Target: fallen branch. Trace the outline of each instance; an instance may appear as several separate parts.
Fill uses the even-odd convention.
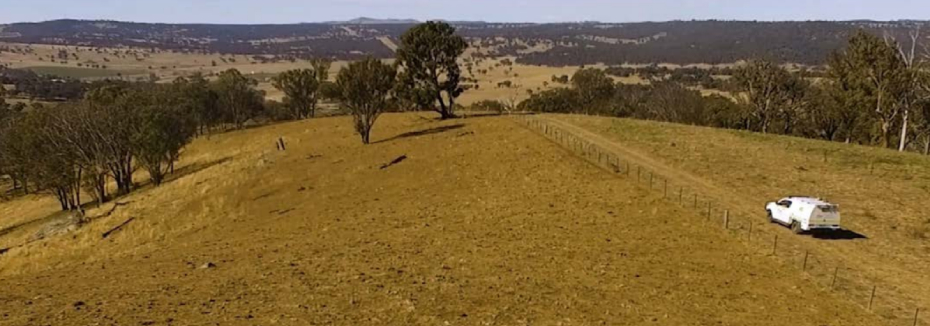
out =
[[[381,166],[380,169],[382,169],[382,170],[399,163],[407,159],[407,155],[403,155],[395,159],[389,163]]]
[[[102,238],[105,239],[113,233],[120,230],[121,229],[126,225],[135,219],[135,217],[131,217],[125,221],[112,229],[102,234]]]

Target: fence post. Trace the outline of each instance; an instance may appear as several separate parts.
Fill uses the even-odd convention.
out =
[[[916,308],[914,316],[913,326],[917,326],[918,322],[918,315],[919,317],[920,308]]]
[[[809,252],[809,250],[806,250],[802,266],[802,271],[806,271],[806,267],[808,262]]]
[[[712,205],[710,201],[708,201],[707,204],[707,219],[710,219],[712,210]]]
[[[653,189],[654,174],[650,170],[649,175],[649,188],[650,190]]]
[[[683,186],[680,186],[679,191],[678,202],[680,206],[682,205],[683,201]]]
[[[640,182],[641,180],[641,167],[639,166],[637,166],[637,182]]]
[[[663,179],[664,181],[664,190],[663,199],[667,198],[668,196],[668,179]]]
[[[693,208],[695,208],[696,210],[698,199],[698,197],[696,193],[694,195],[694,203]]]
[[[630,166],[628,161],[626,164],[626,167],[625,172],[626,176],[629,176],[630,174]]]
[[[286,151],[286,148],[285,143],[283,139],[283,137],[279,137],[279,140],[281,148],[282,151]]]
[[[728,230],[729,218],[729,210],[725,210],[724,213],[724,229],[727,230]]]
[[[872,310],[873,303],[875,295],[877,289],[877,285],[873,285],[873,289],[872,289],[869,301],[868,310]]]
[[[752,243],[751,242],[752,229],[753,225],[752,221],[749,221],[748,226],[748,242]]]
[[[775,255],[777,255],[777,248],[778,240],[778,236],[777,233],[774,237],[772,253],[773,257]]]
[[[830,288],[833,289],[835,288],[835,286],[837,278],[839,267],[837,266],[833,275]]]

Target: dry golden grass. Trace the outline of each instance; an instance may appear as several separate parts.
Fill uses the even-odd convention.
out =
[[[181,175],[161,187],[144,189],[118,200],[129,204],[69,235],[33,243],[0,256],[0,324],[89,324],[103,320],[119,324],[320,324],[445,324],[802,325],[877,325],[877,317],[829,293],[793,269],[756,254],[687,210],[669,205],[658,196],[594,166],[505,117],[480,117],[438,123],[431,114],[388,114],[378,122],[371,146],[362,146],[346,117],[317,119],[251,129],[199,139],[184,152]],[[136,220],[106,240],[99,234],[133,216]],[[275,151],[274,139],[285,137],[288,151]],[[388,168],[381,167],[402,154],[408,159]],[[0,204],[16,206],[5,212],[20,212],[27,209],[17,202]],[[210,261],[214,268],[197,268]],[[89,212],[92,217],[109,207]]]
[[[902,308],[913,316],[913,308],[930,306],[930,274],[926,273],[930,266],[930,244],[927,240],[930,211],[925,203],[930,196],[930,157],[912,153],[902,153],[878,148],[781,136],[624,119],[555,115],[550,118],[596,133],[609,146],[614,146],[626,157],[654,170],[678,185],[697,190],[701,197],[710,196],[718,209],[730,209],[735,217],[766,223],[764,204],[789,195],[819,196],[841,205],[844,227],[868,238],[826,239],[795,236],[783,227],[759,228],[770,237],[777,233],[790,245],[798,245],[798,249],[787,259],[798,260],[806,249],[830,263],[828,274],[839,265],[857,288],[855,296],[865,299],[874,284],[884,295],[882,303]]]

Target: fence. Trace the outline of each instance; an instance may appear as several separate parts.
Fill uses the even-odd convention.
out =
[[[759,224],[769,224],[768,218],[760,221],[758,213],[737,209],[723,198],[715,198],[703,194],[698,187],[657,174],[654,169],[626,158],[555,125],[530,116],[518,116],[518,120],[529,128],[538,132],[555,142],[578,154],[583,158],[610,172],[632,180],[652,191],[660,192],[664,199],[698,211],[707,224],[717,227],[742,241],[751,250],[797,268],[813,281],[887,320],[893,325],[930,325],[916,301],[888,286],[883,287],[880,281],[844,264],[841,258],[821,255],[808,246],[792,242],[779,241],[778,234],[769,228],[760,228]]]

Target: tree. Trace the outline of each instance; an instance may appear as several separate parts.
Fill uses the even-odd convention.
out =
[[[69,148],[62,149],[57,147],[58,139],[63,136],[56,133],[48,127],[51,123],[51,119],[58,113],[54,109],[33,110],[15,120],[6,134],[10,139],[3,139],[4,145],[3,151],[13,168],[8,171],[18,174],[25,192],[28,192],[28,184],[31,183],[36,191],[48,192],[57,198],[62,210],[70,210],[79,209],[81,204],[80,182],[82,177],[82,169],[73,150]]]
[[[689,124],[706,125],[708,118],[705,114],[705,101],[699,91],[689,89],[678,83],[670,81],[655,81],[649,86],[648,95],[646,98],[633,113],[637,118]]]
[[[134,90],[127,84],[116,83],[104,85],[88,92],[85,96],[84,103],[89,111],[82,117],[83,128],[87,128],[87,134],[73,141],[88,141],[99,145],[99,159],[109,172],[110,176],[115,180],[118,192],[122,194],[130,192],[134,186],[133,177],[135,170],[133,163],[133,152],[131,142],[131,126],[136,123]]]
[[[836,87],[832,81],[826,80],[823,85],[811,86],[809,94],[809,99],[811,104],[805,115],[808,126],[809,137],[817,137],[829,141],[834,141],[846,125],[846,114],[848,109],[838,102],[836,97],[831,95],[831,90]]]
[[[571,77],[571,83],[578,93],[582,111],[587,114],[597,111],[601,111],[601,105],[610,100],[614,92],[614,82],[604,71],[594,68],[587,68],[585,69],[580,69]]]
[[[292,118],[297,119],[302,119],[308,116],[313,117],[315,114],[315,109],[320,88],[320,84],[316,72],[310,69],[296,69],[283,72],[274,78],[272,82],[273,86],[285,94],[285,103],[292,108]]]
[[[237,69],[230,69],[221,73],[218,79],[212,83],[212,87],[217,96],[217,102],[221,111],[225,122],[231,123],[237,128],[242,128],[246,121],[256,116],[262,108],[264,96],[262,93],[254,88],[257,84],[255,81],[242,75]]]
[[[403,34],[401,38],[401,44],[397,51],[397,63],[400,73],[398,93],[414,103],[420,108],[427,108],[432,109],[440,113],[442,119],[454,118],[455,100],[465,89],[460,86],[461,76],[461,70],[457,60],[467,47],[467,43],[461,36],[455,35],[455,29],[447,23],[431,21],[415,26]]]
[[[834,54],[830,61],[830,73],[840,85],[845,97],[848,97],[853,105],[864,112],[871,112],[871,116],[875,118],[879,128],[879,139],[881,146],[887,148],[891,146],[892,128],[902,110],[899,100],[905,95],[908,77],[906,66],[897,54],[896,45],[887,43],[877,37],[860,30],[849,39],[849,45],[845,51]]]
[[[793,134],[795,127],[801,116],[805,114],[809,108],[810,103],[809,92],[811,85],[806,79],[807,73],[803,70],[797,73],[790,73],[783,86],[782,92],[785,102],[778,108],[778,112],[783,124],[782,132],[786,135]]]
[[[210,84],[199,72],[188,78],[181,77],[175,80],[174,84],[177,89],[178,95],[183,101],[180,106],[195,120],[199,134],[205,134],[207,129],[214,127],[221,121],[222,113],[218,105],[218,95],[215,91],[211,89]]]
[[[739,101],[751,108],[752,116],[756,119],[759,126],[758,130],[767,134],[769,126],[777,112],[782,109],[788,100],[787,84],[791,78],[789,72],[770,61],[764,60],[752,60],[734,72],[733,81],[738,93],[734,95]]]
[[[386,109],[392,89],[395,83],[396,71],[394,67],[381,63],[378,59],[368,58],[362,61],[355,62],[340,71],[335,82],[340,92],[340,103],[353,115],[355,128],[364,144],[369,144],[371,130],[380,114]]]
[[[136,111],[138,115],[138,123],[132,126],[132,134],[131,138],[133,150],[139,163],[149,174],[153,184],[160,185],[164,179],[165,175],[173,169],[174,163],[180,157],[180,151],[192,138],[196,130],[196,125],[194,119],[182,109],[184,98],[173,88],[156,86],[153,90],[143,93]]]
[[[904,151],[909,140],[908,135],[909,125],[912,110],[919,108],[922,103],[930,99],[927,94],[924,94],[927,70],[927,55],[918,55],[917,50],[921,39],[920,26],[909,32],[910,42],[910,48],[905,48],[903,44],[897,43],[891,36],[886,36],[886,43],[891,44],[897,44],[897,53],[906,70],[905,75],[904,85],[897,104],[901,106],[901,131],[898,149],[900,151]]]
[[[324,89],[329,77],[329,72],[331,65],[331,61],[317,58],[310,59],[311,69],[297,69],[285,71],[274,78],[272,82],[273,86],[285,93],[285,103],[291,107],[294,119],[301,119],[307,117],[314,117],[317,105],[320,99],[326,97]]]

